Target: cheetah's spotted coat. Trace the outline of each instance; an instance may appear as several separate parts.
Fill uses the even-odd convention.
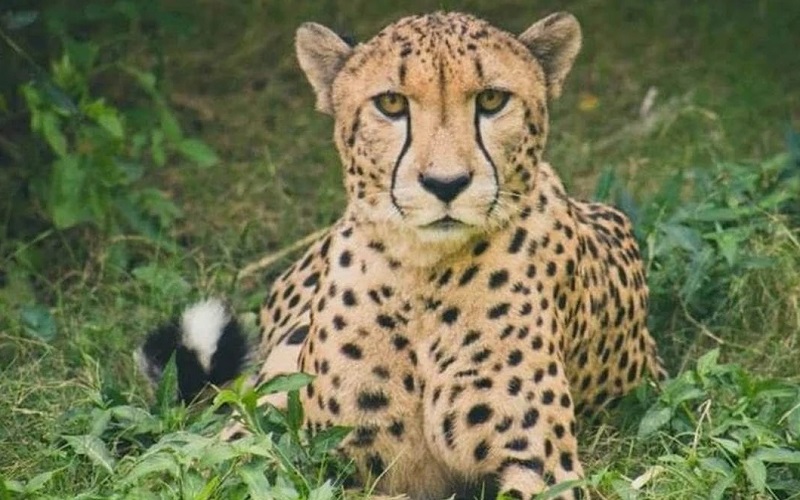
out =
[[[361,481],[379,478],[378,491],[421,499],[444,498],[490,478],[511,497],[528,498],[551,485],[583,476],[575,435],[576,416],[593,413],[649,375],[660,377],[664,374],[646,324],[648,293],[639,251],[626,216],[606,205],[580,202],[568,197],[556,173],[542,158],[548,130],[547,100],[557,97],[580,46],[580,27],[570,14],[558,13],[537,22],[518,38],[464,13],[438,13],[399,20],[366,43],[351,47],[326,28],[316,24],[302,25],[297,34],[298,58],[317,95],[317,108],[335,118],[335,141],[342,159],[349,202],[344,216],[277,281],[262,311],[261,380],[279,372],[300,369],[317,377],[303,394],[309,428],[343,425],[355,428],[341,448],[357,465]],[[580,497],[583,491],[574,487],[565,497]]]

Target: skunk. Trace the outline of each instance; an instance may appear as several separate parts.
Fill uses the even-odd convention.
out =
[[[190,403],[209,385],[219,386],[237,377],[245,366],[248,349],[248,342],[241,326],[232,313],[219,299],[213,298],[193,304],[181,314],[151,331],[142,346],[135,351],[134,356],[138,366],[152,384],[157,385],[160,381],[167,364],[174,353],[178,379],[178,397],[185,403]]]

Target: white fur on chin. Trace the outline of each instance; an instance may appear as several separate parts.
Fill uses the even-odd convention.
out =
[[[453,228],[443,229],[388,225],[373,226],[375,233],[383,240],[392,242],[388,246],[387,251],[392,257],[413,267],[425,268],[433,266],[450,256],[468,247],[484,231],[473,226],[465,226],[461,228]]]

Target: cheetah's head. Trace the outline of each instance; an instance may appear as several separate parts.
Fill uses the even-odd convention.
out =
[[[416,240],[419,244],[461,246],[477,234],[489,232],[505,225],[520,213],[523,199],[534,187],[548,129],[547,100],[557,97],[580,47],[580,28],[573,15],[558,12],[537,22],[517,37],[466,14],[438,13],[401,19],[367,42],[352,47],[326,27],[309,22],[298,29],[296,41],[299,62],[315,91],[319,110],[335,118],[335,140],[344,164],[350,214],[359,220]]]

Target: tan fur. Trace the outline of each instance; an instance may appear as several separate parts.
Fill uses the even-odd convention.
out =
[[[548,128],[547,99],[557,96],[580,45],[580,29],[571,14],[555,14],[533,25],[518,38],[465,14],[440,13],[402,19],[366,43],[349,49],[320,25],[304,25],[298,32],[298,56],[317,94],[319,108],[335,116],[335,141],[343,162],[349,202],[343,217],[276,282],[260,315],[263,329],[261,381],[294,366],[317,377],[303,393],[308,428],[316,430],[335,424],[355,428],[340,450],[356,462],[362,482],[377,481],[377,491],[431,500],[465,492],[491,478],[511,497],[529,498],[550,485],[583,477],[575,435],[575,415],[591,415],[649,375],[664,375],[646,326],[647,290],[641,259],[626,216],[608,206],[575,201],[567,196],[557,175],[542,158]],[[372,100],[387,91],[407,97],[408,115],[389,119]],[[477,112],[476,96],[488,88],[511,93],[504,108],[492,115]],[[466,177],[470,183],[448,201],[424,186],[423,179],[451,180]],[[584,491],[574,487],[562,497],[578,498]],[[289,344],[306,330],[309,336],[301,343]],[[461,224],[434,223],[447,216]]]
[[[297,31],[296,46],[299,64],[307,76],[317,95],[316,109],[327,114],[333,114],[330,91],[331,85],[350,51],[350,47],[339,37],[326,27],[315,23],[306,23]]]

